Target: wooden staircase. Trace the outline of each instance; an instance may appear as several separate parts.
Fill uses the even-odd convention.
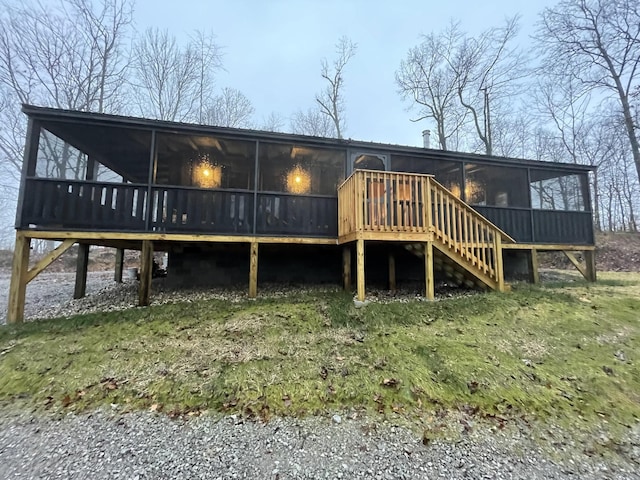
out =
[[[373,241],[393,241],[406,243],[408,249],[428,258],[429,268],[436,268],[465,285],[504,291],[505,287],[503,270],[502,243],[515,243],[512,238],[460,199],[429,175],[363,170],[357,170],[338,188],[338,227],[339,243]]]

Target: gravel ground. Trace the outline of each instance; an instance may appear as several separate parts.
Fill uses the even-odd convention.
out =
[[[424,446],[422,437],[408,429],[393,425],[382,419],[350,419],[346,414],[327,418],[275,419],[267,424],[244,422],[233,417],[200,417],[175,419],[149,412],[119,414],[115,404],[112,411],[60,418],[0,410],[0,478],[130,479],[261,478],[278,480],[322,478],[441,479],[640,479],[640,424],[617,449],[619,454],[603,459],[582,453],[608,442],[606,438],[580,442],[546,426],[546,437],[536,443],[531,440],[529,427],[498,429],[478,428],[452,442],[432,441]],[[28,285],[25,315],[27,319],[55,317],[98,310],[112,310],[135,307],[137,282],[129,281],[119,285],[113,282],[112,272],[89,272],[87,297],[72,301],[74,273],[43,273]],[[153,303],[204,298],[223,298],[233,302],[247,297],[245,288],[177,292],[165,289],[162,279],[156,279],[153,286]],[[377,301],[406,301],[420,297],[418,289],[391,296],[383,291],[370,291],[371,299]],[[298,288],[262,285],[260,294],[272,296],[291,294]],[[0,311],[5,312],[10,275],[3,273],[0,280]],[[561,463],[550,458],[563,458]]]
[[[412,431],[384,422],[374,423],[338,418],[276,419],[266,424],[239,421],[232,417],[213,418],[209,416],[175,420],[148,412],[124,414],[97,412],[93,414],[55,419],[22,415],[0,418],[0,478],[129,479],[222,479],[245,478],[276,479],[364,478],[381,479],[639,479],[632,465],[608,465],[584,456],[562,464],[552,461],[526,437],[516,432],[490,431],[463,437],[455,442],[432,441],[426,445]]]
[[[121,310],[136,307],[138,282],[134,280],[126,280],[120,284],[113,282],[113,272],[88,272],[86,295],[83,299],[72,300],[76,273],[60,272],[43,272],[27,285],[25,304],[25,321],[94,312]],[[166,287],[164,279],[158,278],[153,280],[151,299],[152,305],[181,301],[191,301],[214,298],[236,302],[247,298],[247,285],[203,289],[178,290]],[[366,300],[378,302],[425,300],[421,285],[415,284],[393,294],[383,289],[368,288]],[[306,287],[276,284],[260,284],[258,296],[277,297],[286,296],[307,291],[311,288],[315,291],[336,291],[340,287],[333,285]],[[0,324],[6,323],[6,311],[10,280],[10,273],[0,271]],[[477,294],[479,292],[449,287],[445,284],[439,284],[436,289],[436,296],[440,298]]]

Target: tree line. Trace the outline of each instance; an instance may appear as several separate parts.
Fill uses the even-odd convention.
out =
[[[454,21],[439,31],[429,32],[398,61],[396,76],[398,93],[413,113],[411,119],[433,130],[436,148],[551,161],[566,161],[598,167],[592,179],[595,224],[602,230],[638,230],[637,212],[640,207],[640,149],[638,141],[640,36],[640,4],[635,0],[562,0],[555,6],[541,11],[534,36],[527,49],[517,44],[521,20],[516,16],[473,36]],[[137,33],[134,20],[134,0],[57,0],[45,3],[34,0],[0,0],[0,188],[0,202],[11,206],[16,196],[26,127],[19,105],[25,103],[68,109],[141,116],[165,120],[249,128],[342,138],[347,130],[344,88],[348,64],[359,47],[347,37],[338,38],[335,52],[318,63],[324,87],[310,98],[310,107],[298,109],[287,118],[275,111],[257,123],[251,100],[232,86],[218,86],[217,75],[223,67],[223,50],[213,32],[193,31],[186,42],[179,42],[170,31],[153,28]]]

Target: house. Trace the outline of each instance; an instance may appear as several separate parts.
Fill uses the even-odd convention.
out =
[[[197,125],[38,107],[23,105],[29,121],[16,221],[16,244],[10,292],[8,321],[22,320],[26,284],[73,244],[80,244],[75,297],[84,295],[89,245],[117,247],[116,273],[121,277],[123,248],[142,251],[139,305],[149,304],[152,251],[168,251],[170,282],[181,283],[249,282],[249,296],[256,296],[259,281],[338,281],[342,272],[345,288],[350,288],[353,268],[359,300],[365,298],[365,279],[385,278],[394,289],[397,275],[422,275],[426,297],[433,298],[435,281],[440,274],[469,286],[505,290],[505,273],[527,273],[534,281],[537,276],[537,251],[563,250],[587,279],[595,280],[594,238],[588,177],[590,167],[442,151],[431,149]],[[30,239],[51,239],[62,243],[29,269]],[[580,264],[573,251],[583,251],[586,265]]]

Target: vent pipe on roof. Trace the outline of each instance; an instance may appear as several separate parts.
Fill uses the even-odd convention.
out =
[[[423,138],[423,147],[426,148],[430,148],[430,130],[426,129],[428,130],[423,130],[422,134]]]

